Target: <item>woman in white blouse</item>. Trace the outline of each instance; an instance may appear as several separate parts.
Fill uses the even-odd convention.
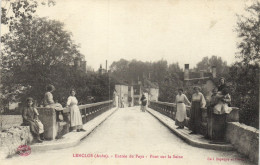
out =
[[[185,119],[187,118],[186,107],[185,103],[190,105],[190,103],[185,94],[183,94],[183,89],[178,89],[178,95],[176,97],[175,104],[176,102],[177,110],[176,114],[175,125],[179,126],[176,128],[179,129],[183,129],[185,124]]]
[[[202,113],[201,108],[205,107],[206,103],[204,96],[200,91],[200,87],[197,86],[193,88],[195,92],[192,96],[191,111],[190,123],[191,129],[192,130],[191,134],[195,134],[200,132],[201,123],[202,119]]]
[[[77,132],[83,131],[82,132],[86,131],[81,127],[83,126],[81,114],[79,108],[77,104],[78,104],[78,101],[75,96],[76,93],[75,90],[71,90],[70,94],[71,94],[68,98],[67,103],[67,107],[71,108],[70,109],[71,121],[71,128],[72,126],[73,130],[77,130]]]

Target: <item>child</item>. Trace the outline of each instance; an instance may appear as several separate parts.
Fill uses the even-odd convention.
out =
[[[43,125],[39,119],[38,118],[39,113],[38,113],[37,109],[33,107],[33,100],[30,96],[28,99],[27,97],[27,105],[23,110],[22,114],[23,120],[23,125],[26,126],[30,126],[30,130],[35,138],[36,142],[41,143],[43,139],[44,141],[43,132],[44,132]]]
[[[218,114],[230,113],[232,110],[233,109],[229,107],[230,101],[231,103],[231,98],[227,90],[228,89],[223,89],[222,91],[218,91],[216,95],[215,96],[218,101],[218,103],[214,106],[213,111],[213,113]]]

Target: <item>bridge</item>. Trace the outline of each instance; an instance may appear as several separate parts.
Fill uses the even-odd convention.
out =
[[[45,135],[49,140],[39,143],[30,145],[31,150],[31,154],[25,157],[15,154],[9,159],[4,159],[4,164],[9,164],[23,162],[31,163],[39,161],[43,164],[59,164],[65,160],[70,164],[82,163],[87,164],[131,164],[135,163],[142,164],[192,164],[195,162],[199,164],[216,164],[220,162],[230,164],[254,164],[250,156],[244,154],[231,144],[233,142],[218,144],[212,143],[201,135],[190,135],[188,128],[181,130],[177,130],[173,120],[176,110],[174,104],[159,102],[151,102],[146,112],[141,112],[139,106],[120,108],[113,106],[113,100],[94,104],[81,105],[80,109],[86,132],[69,132],[69,120],[65,119],[66,122],[61,123],[56,121],[55,110],[43,108],[38,108],[43,123],[46,126]],[[236,110],[230,119],[235,120]],[[64,113],[68,115],[69,112],[64,109]]]

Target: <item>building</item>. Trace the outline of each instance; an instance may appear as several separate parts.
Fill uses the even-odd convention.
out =
[[[183,79],[184,84],[184,88],[192,87],[194,86],[198,86],[202,88],[204,93],[203,93],[207,101],[208,100],[209,100],[212,94],[212,90],[216,87],[217,87],[218,80],[216,76],[216,67],[214,66],[211,67],[211,72],[208,72],[204,70],[198,71],[200,72],[195,72],[189,69],[189,64],[185,64],[184,71],[183,76],[184,74],[184,81]]]
[[[158,101],[159,93],[159,88],[157,84],[153,83],[149,80],[148,79],[144,79],[143,82],[139,81],[137,83],[133,83],[130,85],[127,83],[120,83],[115,86],[115,89],[119,98],[119,104],[120,106],[123,100],[123,102],[125,106],[135,106],[140,105],[140,99],[143,93],[145,94],[149,102],[150,101]]]
[[[86,74],[87,70],[87,61],[84,60],[84,59],[77,57],[74,59],[74,67],[77,69],[79,69],[85,72]]]

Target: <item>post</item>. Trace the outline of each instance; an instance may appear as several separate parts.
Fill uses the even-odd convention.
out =
[[[188,80],[189,78],[189,64],[185,64],[184,75],[184,80]]]
[[[212,77],[215,78],[217,77],[216,72],[216,66],[212,66]]]

